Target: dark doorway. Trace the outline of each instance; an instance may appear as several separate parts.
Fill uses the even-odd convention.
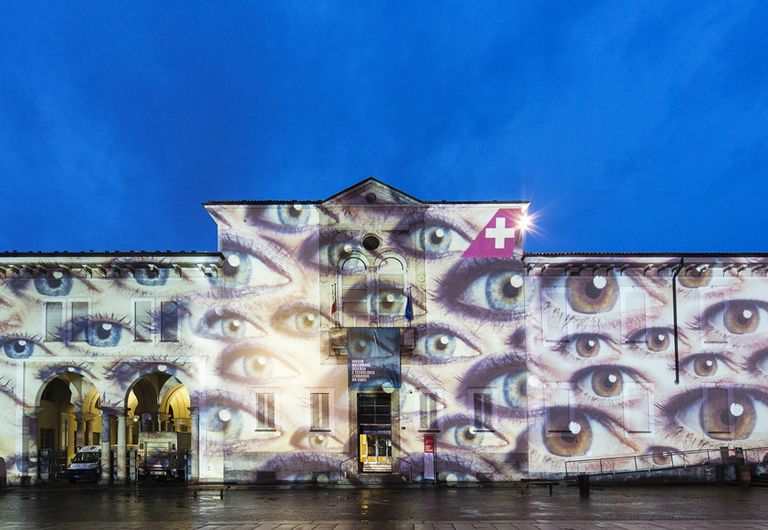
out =
[[[357,410],[359,441],[359,450],[360,472],[381,472],[390,473],[392,469],[392,431],[391,394],[383,393],[360,393],[357,399]]]

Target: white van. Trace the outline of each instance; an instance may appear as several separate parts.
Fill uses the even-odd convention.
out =
[[[91,445],[80,448],[69,465],[66,471],[66,475],[69,482],[75,482],[79,480],[87,480],[98,481],[101,475],[101,446],[97,445]]]

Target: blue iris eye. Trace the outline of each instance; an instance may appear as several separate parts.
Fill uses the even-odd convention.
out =
[[[149,268],[141,267],[134,270],[134,278],[138,284],[152,287],[165,285],[169,276],[169,269],[165,268]]]
[[[433,334],[425,338],[425,349],[428,356],[433,357],[449,357],[453,355],[456,349],[456,336],[445,334]]]
[[[434,226],[428,226],[418,231],[418,240],[422,249],[428,257],[439,255],[448,251],[451,247],[453,231],[452,229],[445,227],[433,225]]]
[[[243,424],[243,419],[242,412],[237,409],[212,406],[208,414],[207,429],[212,432],[224,433],[235,436],[239,435],[242,430]]]
[[[96,347],[111,347],[117,345],[121,339],[122,328],[120,325],[106,321],[93,321],[87,324],[87,340],[90,345]]]
[[[3,341],[3,350],[8,357],[15,359],[25,359],[30,357],[34,353],[35,347],[35,343],[30,340],[18,338],[17,339],[11,338]]]
[[[300,204],[295,204],[293,205],[286,205],[278,206],[277,209],[278,220],[284,225],[294,227],[304,226],[308,224],[311,214],[311,209]]]
[[[510,310],[518,308],[523,300],[523,291],[519,273],[512,271],[500,271],[488,275],[485,285],[485,291],[486,299],[490,307],[497,310]]]
[[[503,382],[503,395],[506,402],[507,406],[517,408],[522,408],[527,406],[527,376],[526,372],[518,372],[520,373],[505,375]]]
[[[34,278],[34,284],[39,294],[46,296],[65,296],[69,294],[72,288],[72,279],[63,272],[61,271],[51,271],[44,276]]]
[[[226,254],[227,258],[224,260],[219,277],[211,278],[211,282],[220,287],[227,287],[244,285],[248,283],[250,279],[252,270],[251,258],[245,253],[234,251],[228,251]]]

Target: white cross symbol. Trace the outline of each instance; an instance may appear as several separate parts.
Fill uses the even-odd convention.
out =
[[[505,246],[505,240],[508,238],[514,238],[516,230],[512,227],[506,227],[506,219],[503,217],[496,217],[496,224],[495,228],[486,228],[485,237],[489,239],[494,239],[495,245],[495,249],[503,249]]]

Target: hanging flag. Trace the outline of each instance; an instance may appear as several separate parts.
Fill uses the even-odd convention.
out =
[[[413,318],[413,310],[411,294],[410,290],[409,290],[407,298],[407,300],[405,308],[404,316],[406,320],[411,321]]]
[[[336,284],[332,285],[332,291],[333,299],[331,309],[331,314],[335,314],[337,309],[336,304]]]
[[[463,257],[479,258],[500,257],[513,257],[516,240],[519,236],[518,224],[521,213],[520,209],[502,208],[497,211],[464,253]]]

